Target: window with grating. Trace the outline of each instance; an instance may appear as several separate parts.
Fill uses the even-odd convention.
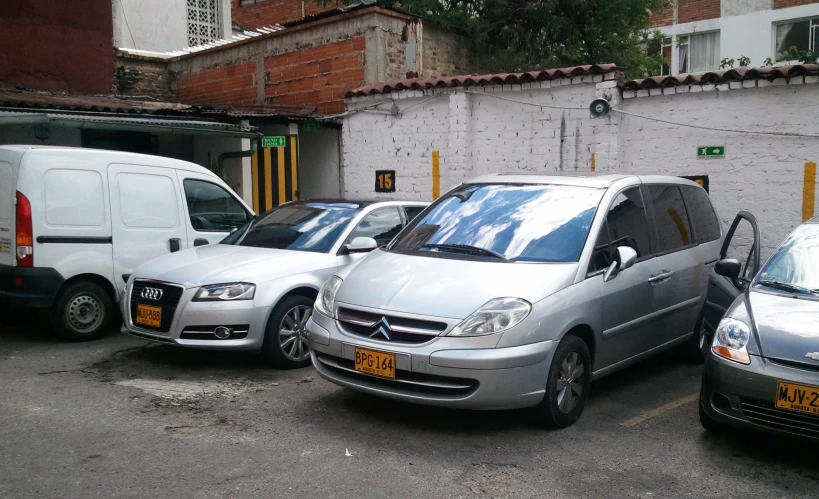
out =
[[[198,46],[221,38],[219,3],[218,0],[187,0],[187,10],[188,42],[189,46]]]

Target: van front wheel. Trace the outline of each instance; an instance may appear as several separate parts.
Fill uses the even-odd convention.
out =
[[[61,291],[51,310],[51,322],[53,330],[58,337],[71,341],[86,341],[98,339],[105,334],[113,315],[113,307],[110,297],[100,286],[91,282],[77,282],[71,284]]]

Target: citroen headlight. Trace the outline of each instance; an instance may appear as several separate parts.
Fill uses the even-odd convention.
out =
[[[502,332],[514,326],[523,320],[531,310],[531,303],[519,298],[497,298],[487,302],[453,329],[447,336],[478,336]]]
[[[751,336],[751,328],[746,323],[736,319],[730,318],[725,318],[718,325],[712,346],[712,351],[718,356],[743,364],[750,364],[750,358],[746,348]]]
[[[248,283],[227,283],[223,284],[208,285],[201,287],[194,296],[193,301],[221,301],[250,300],[254,298],[256,286]]]
[[[335,296],[343,280],[337,276],[333,276],[323,285],[319,292],[315,305],[315,310],[328,317],[333,317],[333,312]]]

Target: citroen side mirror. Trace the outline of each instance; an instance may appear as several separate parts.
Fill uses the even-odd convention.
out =
[[[627,269],[633,266],[637,259],[637,252],[632,248],[628,246],[618,246],[614,254],[614,259],[604,274],[604,282],[607,282],[615,278],[618,273]]]

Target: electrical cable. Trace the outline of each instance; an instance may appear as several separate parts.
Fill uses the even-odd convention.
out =
[[[123,5],[124,0],[120,0],[119,3],[123,16],[124,21],[125,19],[126,26],[131,37],[134,48],[138,50],[135,40],[130,27],[124,7],[124,3]]]

